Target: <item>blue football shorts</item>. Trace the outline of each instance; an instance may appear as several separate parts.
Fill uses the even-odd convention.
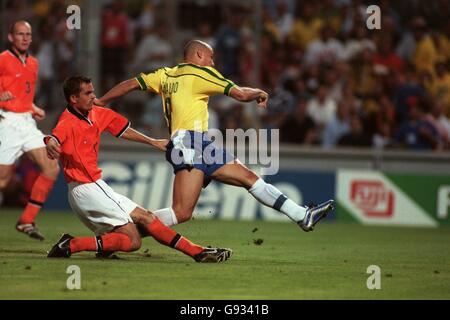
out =
[[[211,180],[211,175],[221,167],[235,160],[234,156],[222,148],[218,148],[207,134],[206,132],[199,132],[187,130],[179,130],[171,139],[167,146],[166,155],[166,159],[172,166],[175,174],[182,170],[191,170],[194,168],[200,170],[204,173],[204,180],[203,187],[205,188]]]

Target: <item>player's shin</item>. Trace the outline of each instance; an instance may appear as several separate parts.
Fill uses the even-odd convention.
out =
[[[18,223],[24,224],[29,223],[33,223],[37,215],[43,204],[47,199],[48,195],[53,187],[55,180],[49,178],[41,174],[38,177],[34,183],[32,188],[30,197],[28,202]]]
[[[150,235],[159,242],[164,245],[169,246],[190,256],[193,257],[203,251],[203,247],[197,245],[193,243],[162,223],[159,219],[155,217],[149,224],[145,225],[140,224],[139,227],[141,233],[146,233]]]
[[[132,242],[129,236],[125,234],[119,233],[109,233],[102,236],[92,237],[79,237],[71,239],[70,244],[70,250],[72,254],[77,252],[84,251],[96,251],[97,253],[110,252],[120,251],[127,252],[132,251]]]
[[[263,204],[283,213],[295,222],[303,220],[305,216],[306,212],[306,208],[298,205],[293,201],[285,196],[282,192],[272,185],[267,183],[262,179],[258,179],[254,184],[249,190],[249,193],[253,195],[257,200]]]

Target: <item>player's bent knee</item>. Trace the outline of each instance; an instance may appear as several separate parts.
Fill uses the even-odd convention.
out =
[[[0,191],[3,191],[8,186],[10,179],[11,178],[7,178],[5,179],[0,179]]]
[[[174,211],[177,219],[178,223],[181,223],[189,220],[192,218],[193,210],[185,209],[179,209],[173,208]]]
[[[135,224],[145,226],[152,222],[154,218],[154,214],[149,211],[142,211],[134,210],[130,215],[130,216]]]
[[[135,251],[140,249],[142,244],[141,238],[139,236],[137,237],[133,237],[131,240],[131,247],[130,251]]]

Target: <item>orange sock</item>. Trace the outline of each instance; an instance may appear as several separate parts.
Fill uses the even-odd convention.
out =
[[[74,253],[82,251],[97,251],[96,237],[77,237],[70,240],[70,247],[71,253]]]
[[[131,248],[132,244],[131,239],[127,235],[120,233],[110,233],[103,236],[101,236],[102,244],[102,250],[105,251],[109,252],[114,251],[122,251],[127,252],[131,251]],[[98,241],[98,237],[97,237],[97,243]]]
[[[30,197],[28,202],[19,220],[19,223],[24,224],[29,223],[33,223],[44,202],[46,201],[47,197],[53,186],[55,181],[41,174],[38,177],[34,183],[32,188]]]
[[[178,250],[192,257],[198,254],[203,251],[203,247],[197,245],[188,240],[177,233],[172,229],[163,224],[158,218],[154,218],[152,222],[146,226],[146,229],[151,236],[156,240],[164,245],[169,246]]]
[[[82,251],[96,251],[100,252],[105,251],[111,252],[118,251],[122,251],[127,252],[131,251],[131,239],[127,235],[120,233],[109,233],[103,236],[91,237],[81,237],[73,238],[70,242],[70,247],[71,253],[74,253]]]

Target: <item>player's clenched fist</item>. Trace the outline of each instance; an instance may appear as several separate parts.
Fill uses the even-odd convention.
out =
[[[267,103],[269,96],[266,92],[261,90],[259,94],[259,96],[256,100],[258,106],[266,108],[267,107]]]

